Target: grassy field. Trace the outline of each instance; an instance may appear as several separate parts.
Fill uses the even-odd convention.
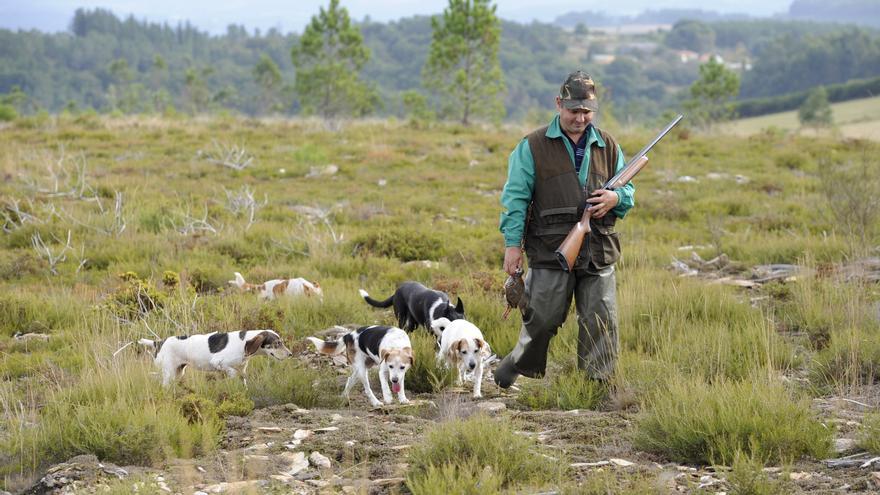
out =
[[[848,138],[859,138],[875,140],[880,140],[880,97],[872,97],[836,103],[831,105],[834,126],[833,133]],[[769,128],[775,128],[785,131],[798,131],[806,135],[811,135],[816,133],[809,129],[802,130],[798,118],[798,112],[794,110],[769,115],[740,119],[724,126],[722,132],[743,136],[753,135]]]
[[[842,275],[853,262],[878,256],[878,143],[757,132],[749,137],[700,135],[683,128],[662,142],[637,182],[636,207],[619,225],[624,253],[617,271],[621,352],[615,380],[607,390],[585,382],[575,368],[576,318],[570,317],[552,344],[547,378],[517,382],[521,389],[504,393],[487,380],[484,399],[508,406],[495,420],[473,412],[478,403],[458,392],[434,362],[430,338],[414,333],[417,366],[406,379],[415,406],[372,412],[358,389],[343,403],[340,372],[308,350],[305,339],[335,325],[392,323],[391,314],[368,307],[357,294],[360,287],[383,299],[402,281],[417,280],[463,299],[468,318],[481,328],[496,354],[505,355],[517,341],[519,315],[502,322],[502,240],[497,228],[508,153],[532,124],[487,128],[444,125],[420,129],[395,121],[356,122],[334,132],[317,121],[265,121],[219,117],[210,119],[108,118],[88,116],[21,120],[0,130],[0,222],[0,479],[8,491],[26,488],[50,466],[80,454],[94,454],[104,461],[170,473],[184,465],[209,468],[165,478],[175,492],[192,493],[202,478],[231,482],[253,478],[223,456],[255,443],[252,426],[319,427],[336,414],[347,437],[318,436],[314,443],[335,453],[341,477],[399,478],[402,482],[374,490],[383,493],[491,493],[555,488],[565,493],[657,493],[665,475],[651,467],[670,463],[733,467],[725,486],[740,493],[769,493],[792,480],[767,478],[763,466],[794,466],[832,456],[834,439],[846,435],[875,453],[880,441],[876,418],[837,427],[821,404],[841,395],[877,404],[874,382],[880,359],[877,283]],[[147,354],[125,344],[139,338],[259,328],[277,329],[295,354],[284,362],[253,359],[246,388],[239,380],[188,373],[180,384],[163,390]],[[325,297],[260,302],[227,286],[236,270],[252,283],[279,277],[303,277],[321,283]],[[750,279],[756,265],[795,264],[804,275],[747,289],[715,282],[722,276]],[[691,251],[707,260],[723,253],[731,262],[716,273],[684,278],[669,268],[673,258],[689,259]],[[645,468],[614,471],[570,466],[625,455]],[[651,132],[618,135],[625,150],[641,149]],[[285,453],[282,440],[262,445],[272,457]],[[265,493],[287,493],[276,480]],[[131,493],[127,481],[108,489]]]

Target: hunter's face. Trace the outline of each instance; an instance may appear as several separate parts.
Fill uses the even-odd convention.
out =
[[[557,98],[557,106],[560,116],[560,124],[563,130],[570,135],[579,135],[583,133],[594,117],[594,112],[586,109],[580,109],[570,110],[561,105],[561,99]]]

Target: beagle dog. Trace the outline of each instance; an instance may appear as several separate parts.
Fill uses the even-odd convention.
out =
[[[281,279],[276,279],[270,280],[258,285],[247,283],[243,277],[239,272],[234,272],[235,279],[227,282],[247,292],[256,292],[259,298],[271,300],[278,296],[286,295],[291,296],[297,296],[301,295],[310,296],[314,295],[322,298],[323,294],[320,284],[311,282],[303,278]]]
[[[343,396],[348,397],[350,389],[358,379],[363,383],[365,393],[373,407],[379,407],[383,404],[376,397],[369,384],[368,370],[375,365],[379,365],[379,376],[384,402],[389,405],[392,401],[392,392],[397,394],[398,401],[404,404],[409,402],[405,395],[404,380],[406,372],[413,364],[413,348],[406,332],[396,327],[374,325],[361,327],[344,335],[335,341],[325,341],[315,337],[307,337],[320,353],[333,356],[345,353],[348,362],[352,368],[352,372],[346,383]]]
[[[430,289],[417,282],[403,282],[392,295],[386,299],[381,301],[374,299],[363,289],[358,290],[361,296],[371,307],[386,308],[393,306],[394,313],[398,320],[398,326],[407,331],[411,331],[422,325],[426,330],[433,331],[432,322],[438,318],[445,318],[451,321],[465,317],[463,303],[459,296],[456,305],[452,305],[447,294],[441,291]],[[435,336],[439,339],[440,335],[434,330]]]
[[[458,370],[457,379],[457,384],[461,385],[465,380],[468,373],[473,373],[473,398],[480,398],[484,361],[491,353],[490,347],[478,327],[464,319],[450,321],[446,318],[438,318],[432,322],[432,330],[436,333],[441,335],[440,342],[440,348],[436,357],[437,361],[448,367],[456,366]]]
[[[246,386],[245,373],[249,357],[262,354],[271,356],[279,360],[291,356],[291,352],[283,343],[279,335],[271,330],[243,330],[238,332],[201,334],[196,335],[171,337],[157,342],[149,339],[139,339],[139,343],[154,350],[155,355],[154,362],[162,373],[164,386],[168,386],[173,380],[182,376],[186,368],[190,366],[205,371],[223,371],[230,377],[236,377],[240,372]]]

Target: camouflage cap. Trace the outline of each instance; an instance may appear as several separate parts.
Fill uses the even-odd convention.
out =
[[[570,73],[561,87],[559,96],[562,100],[562,104],[565,108],[570,110],[579,109],[586,109],[592,111],[598,111],[599,107],[593,80],[589,75],[581,71]]]

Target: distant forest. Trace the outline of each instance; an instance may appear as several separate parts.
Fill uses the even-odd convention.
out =
[[[500,57],[507,90],[505,106],[509,119],[549,112],[560,82],[568,72],[580,68],[589,71],[602,86],[603,99],[618,118],[651,118],[678,107],[688,87],[698,76],[699,61],[682,62],[680,50],[723,55],[724,59],[747,62],[752,69],[741,72],[741,98],[774,97],[822,85],[880,76],[880,33],[870,28],[796,21],[751,20],[681,21],[670,30],[638,35],[616,35],[584,24],[573,29],[542,23],[521,24],[503,21]],[[108,10],[77,10],[66,33],[0,30],[0,95],[19,87],[28,97],[24,112],[92,109],[127,113],[175,111],[193,113],[228,110],[254,115],[261,112],[260,89],[253,72],[262,54],[271,58],[280,68],[284,81],[282,114],[297,114],[300,105],[292,88],[295,75],[289,52],[299,35],[275,30],[250,32],[242,26],[230,25],[224,35],[212,36],[187,23],[174,26],[118,17]],[[404,115],[401,93],[410,89],[423,92],[421,74],[431,40],[430,17],[420,16],[387,23],[365,21],[359,24],[372,55],[362,76],[378,87],[382,102],[381,115]],[[600,63],[601,55],[611,55],[613,61]]]

